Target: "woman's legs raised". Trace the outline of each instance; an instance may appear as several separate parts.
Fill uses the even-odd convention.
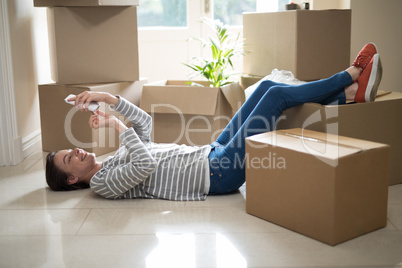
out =
[[[300,85],[295,86],[289,85],[277,85],[270,87],[268,91],[264,94],[232,139],[225,146],[228,155],[232,155],[233,158],[235,154],[244,155],[246,137],[267,131],[271,131],[275,129],[276,123],[283,111],[292,107],[300,105],[307,102],[313,102],[317,103],[329,97],[342,92],[344,88],[352,84],[354,75],[347,71],[336,74],[329,78]],[[356,67],[351,68],[352,72]]]
[[[228,124],[217,139],[213,144],[214,146],[218,145],[219,146],[226,145],[234,136],[240,128],[244,123],[254,108],[260,100],[269,89],[274,86],[288,86],[287,84],[279,83],[267,80],[260,83],[260,84],[235,115]],[[353,93],[355,93],[353,89],[352,90],[345,88],[345,94],[342,90],[331,95],[324,99],[319,102],[324,105],[329,104],[333,104],[335,101],[338,104],[344,104],[346,100],[350,100],[351,96],[354,98]],[[357,67],[352,66],[345,70],[351,77],[353,81],[357,80],[360,74],[362,69]]]
[[[233,138],[229,135],[224,135],[222,139],[222,144],[213,144],[210,156],[211,181],[210,194],[226,193],[236,190],[245,182],[245,138],[251,135],[267,131],[273,130],[278,119],[284,110],[307,102],[321,102],[335,98],[339,98],[339,94],[344,93],[346,96],[340,96],[341,99],[347,98],[349,100],[356,96],[354,100],[360,102],[373,101],[381,79],[382,69],[377,49],[374,44],[369,43],[361,50],[350,68],[327,79],[313,82],[298,86],[271,84],[261,90],[254,100],[244,111],[247,117],[243,116],[237,123],[231,122],[229,125],[236,127],[233,132],[235,133]],[[355,80],[359,84],[353,83]]]
[[[213,144],[210,156],[211,182],[210,194],[224,193],[234,191],[244,183],[245,177],[245,138],[252,135],[274,130],[276,123],[282,112],[289,108],[308,102],[319,102],[343,91],[345,87],[353,83],[352,77],[348,72],[344,71],[326,79],[295,86],[294,85],[276,84],[267,82],[268,88],[264,94],[259,98],[258,102],[249,102],[245,109],[241,110],[237,116],[245,116],[241,113],[248,113],[247,117],[235,122],[231,122],[231,127],[238,125],[239,127],[233,137],[225,144]],[[232,133],[226,133],[226,140],[230,137]],[[264,87],[263,83],[260,87]],[[254,108],[251,107],[255,104]]]
[[[262,97],[271,87],[281,85],[285,86],[285,84],[275,82],[267,80],[260,83],[260,84],[246,101],[240,108],[225,128],[217,139],[212,145],[215,146],[223,146],[227,144],[234,136],[243,124],[255,107]]]

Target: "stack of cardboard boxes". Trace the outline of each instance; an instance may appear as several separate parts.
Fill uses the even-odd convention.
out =
[[[332,245],[334,245],[385,226],[387,221],[387,186],[402,183],[402,167],[399,162],[402,157],[402,108],[402,93],[388,92],[378,96],[374,103],[353,103],[345,105],[324,105],[309,103],[289,109],[283,113],[277,124],[277,131],[248,138],[246,150],[248,158],[246,169],[247,212],[251,214]],[[350,43],[351,15],[350,10],[332,10],[310,11],[299,10],[293,11],[266,13],[251,13],[243,15],[246,50],[250,52],[244,56],[244,72],[249,75],[242,78],[242,84],[244,88],[255,83],[274,69],[289,70],[300,80],[308,81],[326,78],[350,66]]]
[[[35,7],[47,7],[47,11],[51,72],[55,84],[39,85],[39,91],[42,137],[42,147],[45,152],[78,147],[97,154],[103,154],[115,150],[119,144],[117,132],[107,129],[93,130],[88,127],[90,112],[81,112],[63,101],[70,94],[78,94],[86,90],[108,92],[115,95],[121,95],[135,104],[139,104],[143,81],[140,81],[139,73],[137,19],[137,10],[138,0],[86,0],[82,1],[62,0],[34,0]],[[103,104],[100,108],[110,113],[109,107]]]
[[[243,58],[243,72],[251,76],[258,76],[263,77],[271,73],[274,68],[291,71],[299,80],[309,81],[326,78],[350,66],[351,10],[322,10],[318,11],[308,10],[296,10],[291,11],[260,13],[244,13],[243,18],[243,36],[245,40],[245,51],[251,52],[245,54]]]

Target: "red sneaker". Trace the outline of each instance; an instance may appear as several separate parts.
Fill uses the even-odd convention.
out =
[[[382,67],[380,58],[379,54],[375,54],[369,63],[363,71],[357,80],[358,84],[358,89],[355,98],[355,102],[370,102],[375,100],[378,88],[381,81],[382,75]]]
[[[375,54],[379,53],[378,52],[376,45],[373,43],[368,43],[363,47],[356,57],[352,65],[353,66],[362,68],[364,70],[367,66]]]

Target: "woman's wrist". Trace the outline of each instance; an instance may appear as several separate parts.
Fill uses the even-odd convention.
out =
[[[121,121],[116,118],[115,121],[115,122],[114,126],[116,130],[120,133],[121,133],[127,129],[128,127],[121,122]]]
[[[111,93],[107,93],[105,100],[105,103],[112,106],[116,106],[119,100],[119,98],[115,96],[110,94]]]

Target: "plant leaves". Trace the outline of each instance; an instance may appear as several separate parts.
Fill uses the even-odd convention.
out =
[[[209,47],[211,50],[212,58],[193,57],[188,64],[184,63],[183,64],[192,70],[190,79],[199,75],[203,76],[205,78],[210,82],[210,86],[219,87],[230,83],[229,78],[239,73],[237,72],[228,72],[228,68],[234,69],[232,57],[239,55],[244,55],[243,47],[244,45],[244,39],[240,41],[240,33],[236,36],[229,33],[227,25],[224,25],[221,21],[203,17],[199,20],[213,30],[218,38],[217,42],[211,37],[209,37],[209,41],[196,37],[192,37],[186,40],[196,40],[200,42],[203,47]]]

